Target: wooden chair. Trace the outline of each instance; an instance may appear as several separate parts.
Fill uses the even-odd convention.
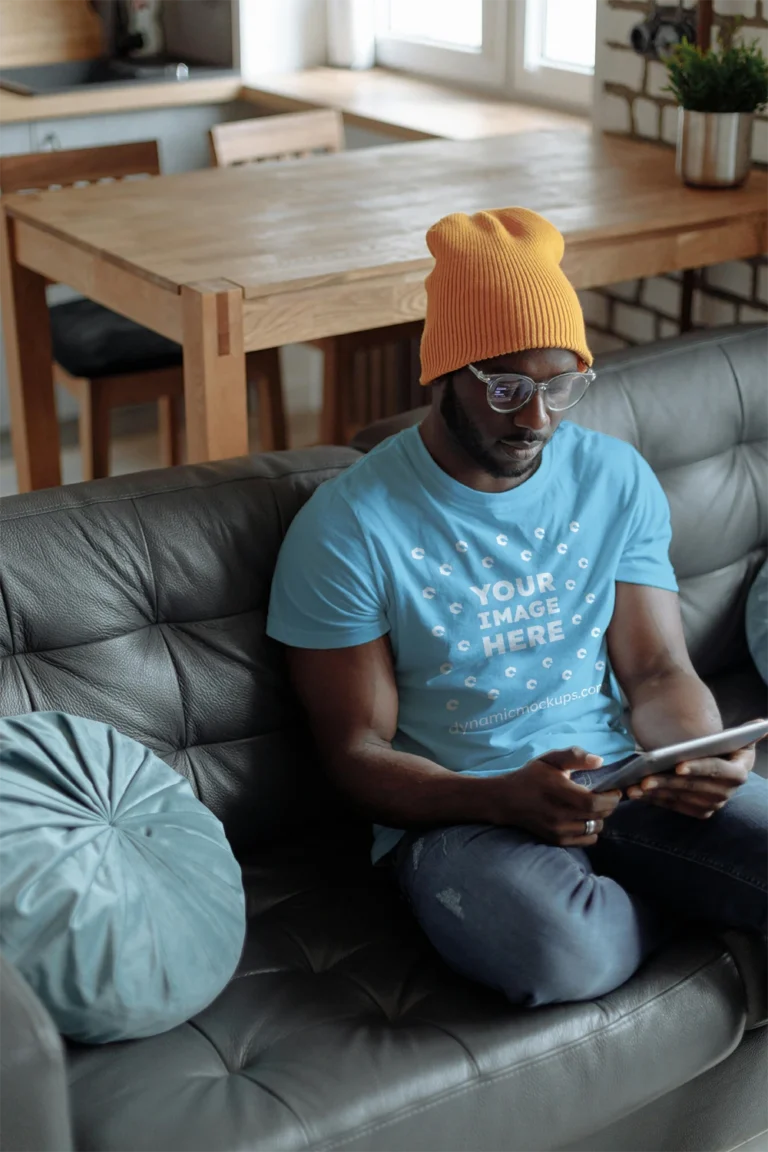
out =
[[[209,133],[215,165],[225,167],[275,161],[284,161],[317,153],[332,153],[342,151],[345,145],[343,119],[339,112],[329,109],[306,112],[274,115],[216,125]],[[308,342],[324,353],[323,404],[321,419],[321,442],[346,444],[362,424],[355,417],[351,409],[355,380],[355,359],[358,354],[416,338],[421,335],[422,322],[414,322],[337,336]],[[283,411],[283,400],[277,348],[263,355],[274,355],[275,361],[268,394],[274,411]]]
[[[50,313],[55,381],[77,397],[80,406],[79,435],[84,480],[106,476],[109,472],[110,415],[112,408],[157,401],[162,464],[171,465],[180,462],[183,421],[183,377],[180,345],[86,299],[51,306]],[[149,141],[120,145],[0,157],[0,190],[4,194],[86,185],[92,183],[160,174],[157,142]]]

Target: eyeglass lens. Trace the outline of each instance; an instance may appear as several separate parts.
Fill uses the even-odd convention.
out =
[[[573,406],[584,396],[589,383],[588,377],[581,373],[566,373],[555,378],[548,384],[543,394],[546,407],[554,411],[561,411]],[[524,406],[531,398],[534,388],[533,382],[524,377],[509,377],[495,380],[488,391],[489,402],[492,408],[498,411],[512,411]]]

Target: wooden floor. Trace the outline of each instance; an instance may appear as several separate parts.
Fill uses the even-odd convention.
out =
[[[114,435],[112,442],[112,474],[121,475],[160,467],[158,439],[154,430],[141,430]],[[316,411],[294,412],[288,418],[291,447],[302,447],[319,441],[319,415]],[[62,428],[62,480],[64,484],[77,483],[82,479],[80,453],[76,443],[76,425]],[[17,493],[15,468],[7,435],[0,443],[0,497]],[[250,421],[250,449],[257,452],[260,448],[256,418],[252,417]]]

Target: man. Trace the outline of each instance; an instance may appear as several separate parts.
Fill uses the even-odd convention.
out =
[[[287,646],[291,672],[331,776],[376,822],[373,860],[391,863],[422,929],[449,965],[469,977],[501,990],[515,1003],[530,1005],[598,997],[624,982],[665,935],[671,909],[702,920],[764,933],[766,922],[766,784],[751,774],[755,750],[679,765],[675,775],[647,779],[624,798],[584,787],[637,748],[659,747],[722,730],[717,706],[691,665],[684,641],[675,578],[668,557],[670,531],[667,501],[650,467],[631,446],[563,420],[592,380],[581,308],[560,267],[564,240],[553,226],[530,210],[512,208],[444,218],[426,236],[436,264],[427,279],[427,317],[422,346],[422,383],[435,383],[432,409],[422,424],[392,438],[314,494],[288,531],[274,579],[268,632]],[[629,700],[633,735],[623,724],[620,684]]]

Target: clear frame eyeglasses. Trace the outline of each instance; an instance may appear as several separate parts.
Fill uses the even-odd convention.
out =
[[[476,378],[486,385],[487,402],[494,411],[508,413],[520,410],[538,393],[542,393],[547,410],[559,412],[573,407],[582,399],[587,389],[597,376],[591,368],[583,372],[566,372],[538,384],[528,377],[520,374],[487,374],[470,363],[469,368]]]

